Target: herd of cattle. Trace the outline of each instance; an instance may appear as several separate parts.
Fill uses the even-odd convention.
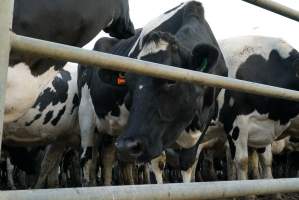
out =
[[[274,155],[298,150],[299,116],[299,103],[188,83],[167,80],[129,73],[100,69],[82,65],[70,67],[65,62],[23,54],[11,51],[6,94],[3,148],[1,159],[1,187],[8,189],[82,186],[124,184],[175,182],[179,180],[186,182],[212,177],[234,180],[242,180],[250,178],[272,178],[272,160]],[[135,30],[129,15],[128,0],[90,0],[79,2],[72,0],[57,1],[41,0],[37,3],[33,0],[15,0],[13,31],[18,34],[81,47],[103,30],[109,33],[113,38],[100,38],[94,46],[94,50],[197,71],[240,79],[299,91],[299,53],[282,39],[257,36],[246,36],[217,41],[204,16],[204,10],[201,3],[194,1],[185,2],[159,16],[140,29]]]

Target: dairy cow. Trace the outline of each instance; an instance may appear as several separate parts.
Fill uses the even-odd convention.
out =
[[[15,33],[22,35],[80,47],[85,45],[103,29],[111,35],[120,38],[126,38],[134,34],[134,27],[130,19],[128,0],[90,0],[79,2],[72,0],[55,1],[47,0],[42,0],[37,2],[33,0],[26,1],[16,0],[14,4],[14,15],[12,29]],[[65,64],[65,62],[48,59],[43,59],[37,56],[11,51],[10,55],[6,93],[5,112],[5,123],[15,121],[25,113],[34,103],[41,91],[41,88],[54,78],[57,73],[57,69],[62,68]]]
[[[78,112],[79,100],[77,90],[77,69],[70,66],[68,66],[59,71],[59,72],[48,84],[41,88],[41,92],[37,98],[33,106],[17,120],[9,123],[4,123],[4,128],[3,143],[7,146],[31,147],[32,148],[50,145],[46,148],[44,160],[42,161],[40,175],[41,176],[37,182],[35,187],[41,187],[47,176],[54,166],[59,164],[65,148],[73,145],[80,144],[79,141]]]
[[[272,178],[271,164],[272,160],[271,144],[276,140],[281,139],[283,133],[290,133],[294,136],[298,133],[299,111],[299,104],[296,102],[232,91],[223,89],[218,97],[218,103],[217,124],[222,127],[227,135],[233,163],[233,167],[236,166],[237,173],[233,174],[238,179],[247,179],[248,167],[248,147],[258,150],[257,151],[264,169],[262,175],[265,178]],[[299,90],[299,78],[298,74],[299,64],[299,53],[291,46],[281,39],[275,38],[256,36],[244,36],[240,37],[224,40],[219,43],[227,64],[229,77],[295,90]]]
[[[81,96],[79,111],[81,133],[86,140],[83,145],[86,150],[90,152],[93,141],[92,136],[95,125],[99,131],[104,130],[110,132],[117,127],[118,134],[123,131],[126,124],[129,128],[121,135],[116,144],[120,160],[131,161],[138,158],[139,161],[148,161],[160,154],[164,148],[177,140],[179,135],[185,130],[185,134],[196,135],[191,137],[199,138],[201,129],[208,123],[217,93],[215,89],[142,76],[105,70],[99,71],[82,67],[78,80]],[[144,60],[154,62],[183,67],[187,69],[195,70],[224,75],[226,74],[225,64],[217,43],[207,23],[204,19],[204,13],[202,5],[198,2],[192,1],[181,4],[168,11],[149,23],[143,28],[137,31],[135,36],[126,40],[120,40],[105,38],[100,39],[95,46],[96,50]],[[135,129],[140,126],[141,130],[128,132],[134,121]],[[136,115],[142,115],[133,120],[131,116],[132,112]],[[155,117],[145,121],[146,115]],[[129,124],[127,124],[128,110],[130,111]],[[146,142],[145,147],[140,142],[140,138]],[[143,92],[150,98],[144,98]],[[89,125],[91,121],[95,122],[93,126]],[[158,131],[153,134],[150,130]],[[91,158],[91,153],[87,154]]]

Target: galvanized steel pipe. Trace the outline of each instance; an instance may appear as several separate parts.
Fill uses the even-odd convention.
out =
[[[55,59],[59,59],[73,62],[86,64],[102,68],[121,71],[130,72],[166,79],[205,85],[214,87],[230,89],[253,94],[279,98],[290,100],[299,101],[299,91],[295,91],[246,81],[199,72],[165,65],[148,62],[125,57],[108,54],[100,52],[92,51],[70,46],[31,38],[18,35],[11,33],[11,44],[13,49],[19,51]]]
[[[175,184],[151,185],[114,186],[108,187],[69,188],[63,189],[50,189],[32,190],[10,191],[4,191],[0,192],[0,200],[136,200],[184,200],[215,199],[237,197],[251,195],[261,195],[279,193],[299,192],[299,178],[294,178],[292,179],[254,180],[239,181],[205,182],[197,183]]]
[[[275,2],[271,0],[242,0],[249,3],[260,7],[273,12],[279,14],[283,16],[294,20],[299,22],[299,11],[293,9],[276,2]]]
[[[0,0],[0,153],[1,151],[2,138],[3,132],[3,128],[5,99],[5,95],[7,76],[8,66],[9,62],[10,42],[10,31],[12,24],[13,12],[13,8],[14,0]]]

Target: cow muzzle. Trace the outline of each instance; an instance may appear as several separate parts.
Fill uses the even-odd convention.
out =
[[[139,157],[143,154],[144,150],[144,143],[139,139],[118,139],[115,144],[118,154],[120,160],[125,161],[133,161],[138,160]]]

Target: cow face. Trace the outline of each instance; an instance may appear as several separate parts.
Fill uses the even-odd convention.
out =
[[[128,161],[134,160],[143,161],[147,161],[157,156],[168,146],[173,144],[183,130],[187,127],[197,114],[201,112],[205,104],[204,99],[207,96],[206,91],[208,91],[206,87],[196,85],[132,74],[126,74],[127,85],[129,90],[127,100],[130,107],[130,114],[127,126],[124,132],[118,139],[116,143],[120,159]],[[182,47],[170,34],[158,32],[155,32],[148,35],[143,42],[143,47],[136,58],[140,59],[173,66],[179,66],[187,69],[208,72],[217,62],[219,53],[215,47],[205,44],[197,45],[191,52]],[[211,101],[214,97],[210,97]],[[213,95],[213,92],[209,95]]]
[[[128,0],[115,0],[115,4],[121,6],[118,6],[114,13],[113,19],[112,19],[108,25],[104,30],[107,34],[108,32],[110,36],[121,39],[126,38],[128,38],[134,35],[135,31],[133,23],[131,21],[129,13],[129,7]]]

